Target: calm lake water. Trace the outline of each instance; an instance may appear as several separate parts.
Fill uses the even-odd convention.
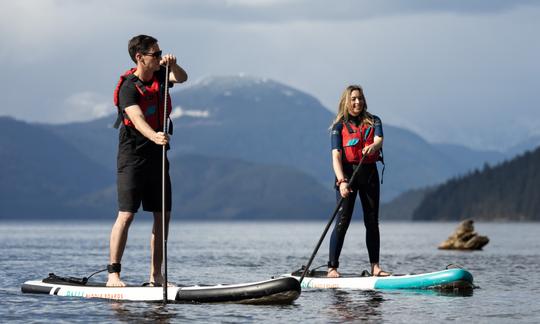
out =
[[[449,296],[423,291],[368,292],[345,290],[305,290],[291,306],[264,306],[225,304],[172,304],[166,305],[132,302],[116,302],[24,294],[20,293],[20,286],[25,280],[45,278],[50,271],[62,275],[85,276],[104,267],[108,259],[108,240],[111,222],[79,223],[74,222],[32,223],[0,222],[0,317],[3,322],[171,322],[305,322],[321,323],[355,321],[392,322],[441,322],[449,320],[487,323],[540,322],[540,223],[475,223],[477,233],[489,236],[490,242],[481,252],[437,251],[437,245],[451,234],[458,223],[381,223],[381,263],[385,269],[400,273],[441,270],[449,263],[461,264],[471,271],[479,288],[467,296]],[[306,263],[324,227],[324,222],[172,222],[168,248],[170,280],[182,285],[249,282],[261,280],[293,270]],[[124,279],[133,285],[147,281],[149,265],[149,236],[151,225],[142,214],[133,224],[122,264]],[[369,267],[364,240],[363,222],[357,218],[351,225],[341,258],[342,271],[349,273],[360,272]],[[313,265],[326,264],[328,244],[326,240]],[[105,274],[98,274],[97,279],[104,282]]]

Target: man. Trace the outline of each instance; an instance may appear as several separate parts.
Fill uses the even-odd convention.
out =
[[[129,53],[136,66],[122,75],[114,93],[114,100],[123,123],[119,136],[117,182],[119,212],[110,237],[110,263],[107,268],[109,273],[107,286],[126,286],[120,278],[121,261],[127,240],[129,227],[141,203],[144,211],[152,212],[154,217],[151,241],[151,256],[150,285],[164,285],[161,267],[162,263],[162,153],[163,144],[168,146],[169,138],[163,131],[164,91],[172,83],[180,83],[187,80],[187,73],[176,63],[176,57],[170,54],[163,56],[156,39],[146,35],[139,35],[130,40],[128,46]],[[171,206],[171,190],[168,161],[166,161],[166,188],[165,235],[167,235]],[[165,85],[165,66],[169,64],[169,85]],[[171,112],[170,97],[167,106],[167,115]]]

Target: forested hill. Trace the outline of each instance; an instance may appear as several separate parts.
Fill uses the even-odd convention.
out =
[[[416,209],[413,215],[413,220],[461,220],[467,218],[492,221],[503,220],[536,221],[540,220],[540,148],[517,157],[494,167],[485,166],[482,171],[476,171],[463,177],[452,179],[426,195],[422,202]]]

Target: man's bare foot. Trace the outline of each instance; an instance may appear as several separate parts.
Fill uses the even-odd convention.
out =
[[[327,275],[328,278],[336,278],[340,277],[340,273],[338,272],[336,268],[328,268]]]
[[[108,278],[108,280],[106,284],[107,287],[125,287],[126,285],[120,278],[120,277],[119,273],[109,273]]]
[[[151,276],[150,278],[149,285],[151,286],[158,287],[162,287],[163,285],[164,279],[162,275],[160,274],[161,275]],[[167,287],[176,287],[176,285],[170,282],[168,282],[167,285]]]
[[[144,287],[162,287],[161,283],[149,282],[143,284]],[[178,287],[173,283],[169,282],[167,285],[167,287]]]

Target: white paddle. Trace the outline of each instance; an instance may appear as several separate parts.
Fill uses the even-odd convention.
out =
[[[164,279],[163,286],[163,302],[165,305],[168,301],[167,291],[168,286],[167,265],[167,249],[166,226],[166,145],[163,145],[162,152],[162,241],[163,263],[163,275]],[[166,136],[168,133],[167,112],[169,76],[169,63],[167,62],[165,69],[164,100],[163,123],[163,131]]]

